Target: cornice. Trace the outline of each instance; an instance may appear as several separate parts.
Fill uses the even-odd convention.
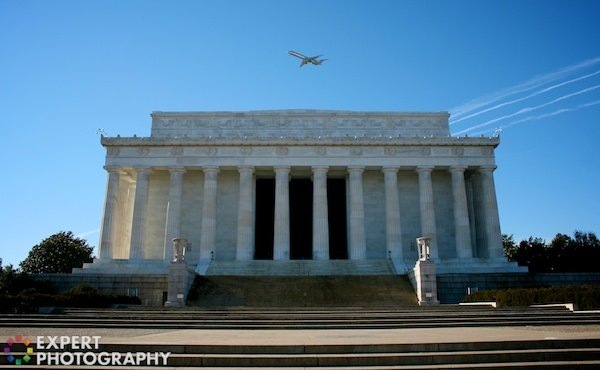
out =
[[[150,146],[154,147],[167,146],[291,146],[353,146],[357,145],[364,146],[490,146],[497,147],[499,143],[499,137],[379,137],[309,137],[305,138],[291,137],[270,138],[254,137],[250,138],[210,137],[107,137],[101,136],[101,144],[106,147],[137,146]]]
[[[333,117],[346,118],[424,118],[428,117],[445,118],[449,118],[449,113],[444,111],[442,112],[404,112],[382,111],[362,111],[340,110],[322,110],[300,109],[284,109],[282,110],[233,111],[197,112],[171,112],[155,111],[151,113],[151,118],[241,118],[246,117],[251,118],[266,117],[289,118]]]

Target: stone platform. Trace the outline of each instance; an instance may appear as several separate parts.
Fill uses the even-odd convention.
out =
[[[171,352],[166,368],[243,369],[247,368],[328,369],[597,369],[600,365],[600,313],[531,309],[509,310],[440,306],[435,308],[365,310],[331,309],[324,311],[302,309],[278,311],[268,310],[156,310],[70,310],[61,315],[32,315],[0,321],[3,335],[10,336],[20,335],[33,338],[39,335],[101,335],[99,351],[124,353],[130,351],[152,352],[157,351]],[[278,325],[276,317],[287,322],[310,316],[323,321],[323,328],[285,328]],[[374,315],[379,316],[380,328],[360,328],[354,324]],[[422,327],[394,327],[392,317],[405,320],[405,325],[419,322],[431,325]],[[209,328],[208,322],[218,317],[222,323],[231,323],[230,328]],[[273,319],[270,327],[258,328],[251,325],[269,318]],[[160,327],[158,323],[171,319],[181,327]],[[335,327],[344,316],[347,320],[347,327]],[[76,321],[68,322],[67,317],[77,320],[86,327],[77,327]],[[239,324],[242,317],[248,320],[248,326]],[[27,319],[40,318],[39,325]],[[0,363],[0,368],[15,367]]]

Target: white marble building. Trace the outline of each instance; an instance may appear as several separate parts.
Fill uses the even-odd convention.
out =
[[[450,137],[447,113],[411,113],[302,110],[240,112],[153,112],[151,137],[102,137],[102,145],[107,148],[106,165],[108,180],[98,260],[83,270],[110,273],[166,273],[168,264],[173,259],[172,238],[185,238],[190,242],[185,261],[193,268],[210,263],[261,260],[285,261],[290,260],[328,261],[342,259],[352,261],[389,260],[399,274],[413,267],[418,257],[414,239],[423,236],[432,238],[431,255],[439,273],[492,272],[515,272],[516,265],[507,263],[503,255],[493,174],[495,166],[494,150],[500,142],[498,137]]]

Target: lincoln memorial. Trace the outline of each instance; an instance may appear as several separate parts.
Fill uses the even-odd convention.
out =
[[[397,274],[407,274],[419,258],[417,238],[428,237],[427,255],[435,264],[438,274],[465,273],[492,273],[517,271],[516,266],[506,261],[503,252],[494,179],[495,161],[494,151],[499,143],[499,137],[454,137],[449,134],[448,112],[372,112],[305,110],[275,110],[240,112],[152,112],[152,128],[150,137],[102,137],[101,142],[106,149],[107,186],[98,259],[82,269],[89,273],[167,274],[169,265],[174,260],[173,239],[184,239],[185,263],[198,274],[244,274],[253,263],[264,273],[285,274],[305,273],[358,274],[384,264]]]

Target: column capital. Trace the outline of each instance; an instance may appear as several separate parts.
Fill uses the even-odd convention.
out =
[[[449,172],[457,172],[464,173],[464,172],[467,168],[467,166],[465,165],[454,165],[449,168]]]
[[[205,174],[208,173],[219,173],[220,171],[219,167],[217,166],[203,166],[202,169]]]
[[[329,166],[312,166],[311,169],[313,173],[313,174],[320,173],[327,173],[329,169]]]
[[[291,171],[291,167],[289,166],[274,166],[273,168],[276,173],[288,173]]]
[[[422,166],[416,166],[418,167],[414,170],[418,173],[431,173],[434,168],[434,166],[428,165],[424,165]]]
[[[103,167],[107,172],[112,173],[119,173],[124,170],[123,169],[123,168],[119,166],[105,166]]]
[[[186,171],[187,170],[183,167],[171,167],[168,169],[170,173],[185,173]]]
[[[498,166],[492,165],[483,165],[478,168],[478,172],[481,173],[493,173],[497,167]]]
[[[364,166],[348,166],[347,169],[348,172],[351,173],[357,173],[361,174],[364,172],[365,168]]]
[[[254,173],[254,167],[252,166],[240,166],[238,167],[238,171],[240,174],[245,173],[250,173],[250,174]]]
[[[152,173],[152,168],[151,168],[147,166],[139,166],[133,168],[134,170],[137,174],[141,173],[148,174]]]
[[[399,171],[399,167],[397,166],[386,166],[382,167],[382,172],[385,173],[397,173]]]

